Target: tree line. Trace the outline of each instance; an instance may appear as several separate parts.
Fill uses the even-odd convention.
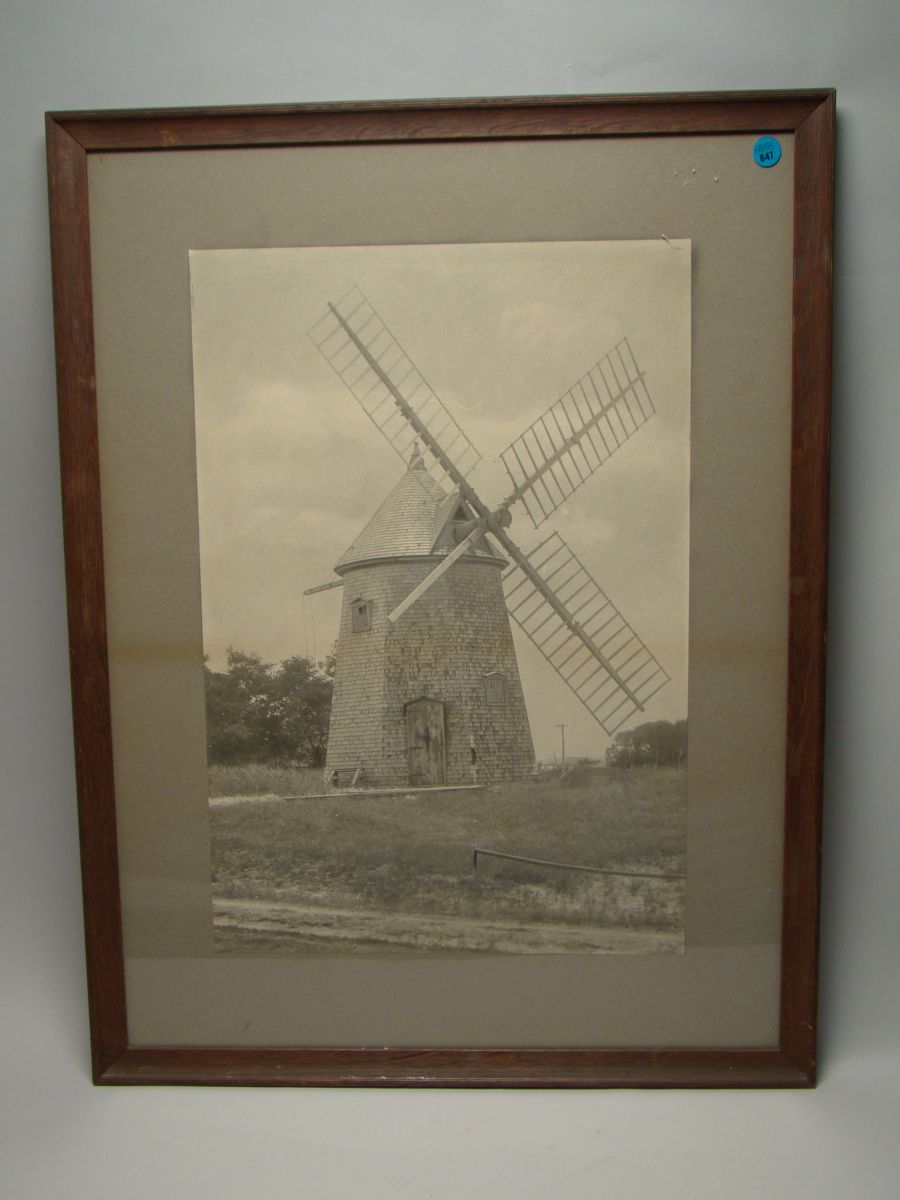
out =
[[[318,664],[302,656],[294,656],[277,663],[264,662],[259,655],[228,648],[226,670],[215,671],[205,664],[208,763],[213,764],[235,764],[262,763],[318,767],[324,765],[333,689],[334,654]]]
[[[321,767],[325,762],[332,699],[335,662],[333,651],[322,663],[297,655],[275,663],[266,662],[257,654],[228,648],[226,669],[217,671],[204,664],[206,698],[208,763],[230,765],[257,763]],[[679,766],[687,760],[687,720],[672,721],[653,721],[615,734],[604,756],[607,767]]]
[[[673,722],[663,720],[645,723],[631,730],[623,730],[615,734],[605,756],[606,765],[615,767],[664,766],[682,765],[687,760],[688,738],[688,724],[686,718]]]

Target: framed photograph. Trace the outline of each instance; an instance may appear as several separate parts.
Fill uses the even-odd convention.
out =
[[[808,1086],[814,1083],[823,725],[835,93],[819,92],[540,98],[48,114],[47,130],[62,481],[93,1074],[97,1083],[434,1086]]]

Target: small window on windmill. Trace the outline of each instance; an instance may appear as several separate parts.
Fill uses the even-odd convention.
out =
[[[505,678],[501,673],[494,672],[484,676],[484,683],[487,703],[490,705],[504,705],[506,702],[506,693]]]
[[[361,632],[371,630],[371,601],[361,599],[357,599],[352,602],[352,628],[353,632]]]

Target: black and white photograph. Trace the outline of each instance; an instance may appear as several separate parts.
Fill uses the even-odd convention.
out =
[[[196,250],[190,256],[199,526],[215,947],[222,954],[495,953],[681,953],[684,948],[688,632],[691,242],[662,238],[645,241]]]

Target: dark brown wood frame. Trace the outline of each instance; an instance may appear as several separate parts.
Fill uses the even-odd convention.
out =
[[[828,441],[831,361],[831,287],[835,97],[831,90],[758,93],[475,100],[252,108],[54,113],[46,118],[67,589],[93,1071],[97,1083],[551,1087],[695,1087],[808,1086],[814,1084],[824,693]],[[117,849],[100,502],[87,177],[88,155],[100,152],[468,140],[626,137],[789,132],[795,135],[790,591],[780,1038],[778,1049],[442,1049],[138,1047],[128,1045]]]

